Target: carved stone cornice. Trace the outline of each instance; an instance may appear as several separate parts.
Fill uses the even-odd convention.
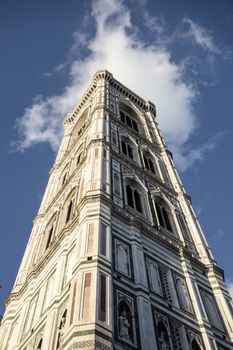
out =
[[[73,123],[77,116],[86,104],[96,89],[99,80],[103,79],[107,82],[123,95],[128,98],[137,105],[141,108],[148,112],[150,112],[156,116],[156,110],[155,106],[151,101],[143,99],[137,95],[131,90],[122,84],[113,77],[112,73],[106,70],[100,70],[95,73],[91,84],[81,99],[80,102],[73,112],[67,114],[66,118],[64,120],[64,126],[66,126]]]

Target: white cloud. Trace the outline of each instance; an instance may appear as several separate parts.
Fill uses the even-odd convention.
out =
[[[220,132],[214,136],[210,138],[203,144],[199,147],[195,149],[187,150],[186,152],[186,148],[184,145],[182,150],[178,148],[182,145],[174,145],[174,147],[176,155],[177,160],[179,165],[183,171],[187,170],[190,167],[197,161],[199,161],[203,160],[206,155],[206,153],[215,149],[226,133]]]
[[[191,151],[189,160],[182,154],[183,146],[189,139],[198,124],[193,109],[198,93],[197,89],[184,79],[184,65],[173,62],[170,53],[166,47],[154,43],[146,43],[139,38],[140,29],[131,24],[130,10],[120,0],[97,0],[92,3],[92,16],[96,23],[96,31],[93,37],[88,37],[84,30],[74,32],[74,43],[71,49],[72,54],[69,60],[70,74],[70,83],[66,86],[61,94],[49,97],[36,97],[31,107],[26,108],[23,116],[19,118],[17,123],[20,134],[20,139],[17,146],[21,151],[41,142],[49,142],[53,150],[57,149],[62,133],[62,121],[66,113],[72,111],[87,87],[94,73],[99,69],[107,69],[113,73],[114,77],[143,97],[152,101],[156,104],[159,124],[167,142],[176,154],[179,166],[185,169],[197,159],[202,159],[205,152],[212,148],[212,141],[203,146],[199,150]],[[199,43],[206,46],[210,50],[215,50],[212,42],[208,41],[204,31],[198,31],[191,20],[186,19]],[[151,25],[158,26],[157,33],[162,33],[162,21],[153,23],[151,18]],[[85,57],[75,54],[83,48],[89,53]],[[57,68],[58,72],[66,64],[62,64]]]
[[[187,29],[183,35],[194,40],[196,44],[200,45],[202,49],[206,51],[210,54],[221,54],[221,50],[218,48],[214,42],[214,40],[209,31],[208,31],[204,28],[190,19],[188,18],[183,18],[183,23],[187,25]]]
[[[227,284],[228,289],[231,297],[233,300],[233,282],[228,281]]]

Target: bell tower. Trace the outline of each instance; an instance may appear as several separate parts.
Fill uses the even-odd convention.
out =
[[[223,272],[214,260],[191,204],[191,198],[185,191],[173,162],[172,155],[165,143],[158,126],[154,104],[140,97],[119,82],[107,70],[97,72],[77,107],[64,118],[64,135],[54,164],[49,174],[48,184],[37,215],[34,220],[32,232],[12,291],[6,302],[6,309],[0,329],[0,342],[2,350],[71,350],[75,349],[126,350],[140,349],[145,350],[233,350],[233,312],[231,299],[225,285]]]

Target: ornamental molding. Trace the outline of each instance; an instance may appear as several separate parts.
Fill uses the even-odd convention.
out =
[[[68,125],[73,123],[77,116],[86,104],[95,91],[100,80],[104,80],[122,95],[129,99],[132,103],[147,112],[150,112],[156,116],[156,110],[155,106],[151,101],[143,99],[137,95],[114,78],[113,77],[112,73],[106,70],[100,70],[95,73],[91,84],[81,99],[80,102],[73,112],[67,114],[64,120],[64,127],[68,126]]]
[[[66,350],[84,349],[88,349],[88,350],[92,349],[107,350],[112,350],[113,348],[108,346],[104,344],[99,341],[95,340],[85,340],[83,341],[75,342]]]

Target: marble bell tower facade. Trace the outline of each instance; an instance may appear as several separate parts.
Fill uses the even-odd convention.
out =
[[[106,70],[96,72],[89,87],[78,106],[64,119],[64,135],[54,164],[49,174],[48,184],[38,214],[33,223],[33,229],[12,291],[6,302],[6,310],[0,329],[0,349],[5,350],[70,350],[74,349],[125,350],[141,349],[146,350],[233,350],[233,319],[232,302],[225,285],[223,272],[215,262],[191,205],[191,198],[185,191],[172,160],[172,156],[161,135],[157,122],[154,104],[141,98],[119,82]]]

